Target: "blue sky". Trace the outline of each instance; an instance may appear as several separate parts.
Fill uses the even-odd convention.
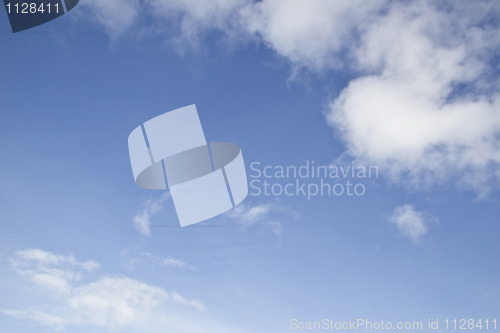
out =
[[[499,231],[500,125],[498,3],[486,1],[465,4],[397,1],[350,2],[265,0],[257,3],[243,0],[191,1],[84,0],[64,17],[25,32],[10,34],[6,13],[0,9],[0,97],[0,174],[0,331],[5,332],[290,332],[290,319],[302,321],[365,319],[373,321],[422,321],[460,318],[497,319],[500,306]],[[148,191],[135,186],[128,156],[127,137],[136,126],[160,114],[195,103],[208,141],[233,141],[241,147],[249,176],[251,163],[300,167],[308,161],[326,165],[376,165],[380,177],[360,180],[366,187],[366,194],[358,197],[249,196],[238,208],[193,227],[180,228],[171,198],[160,191]],[[283,185],[296,179],[270,179]],[[146,229],[138,228],[137,220],[146,222]]]

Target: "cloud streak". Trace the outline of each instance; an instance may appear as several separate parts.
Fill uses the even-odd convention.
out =
[[[279,244],[281,244],[282,236],[285,229],[283,222],[284,219],[291,219],[295,220],[299,216],[297,212],[283,205],[271,204],[266,203],[266,204],[253,205],[245,203],[241,203],[230,211],[226,213],[226,217],[238,223],[244,229],[260,226],[265,226],[279,238]]]

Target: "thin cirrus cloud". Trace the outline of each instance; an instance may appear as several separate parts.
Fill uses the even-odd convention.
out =
[[[151,31],[169,32],[167,37],[178,44],[199,45],[207,31],[217,30],[234,41],[255,41],[264,45],[289,62],[293,71],[306,70],[322,75],[346,70],[353,78],[342,91],[331,92],[333,97],[325,111],[326,122],[346,145],[346,155],[364,163],[376,164],[388,179],[422,189],[450,182],[460,189],[471,190],[481,198],[498,189],[500,185],[500,118],[499,69],[494,57],[500,50],[499,28],[500,2],[491,0],[469,2],[449,1],[434,2],[422,1],[395,1],[265,0],[256,2],[243,0],[194,1],[154,0],[145,5],[139,1],[127,0],[125,10],[120,10],[120,4],[115,1],[105,6],[118,8],[107,12],[108,20],[97,20],[109,31],[121,32],[116,27],[131,27],[142,14],[153,15],[155,25],[165,24],[169,29],[148,26]],[[102,10],[97,3],[89,2],[89,9]]]
[[[227,216],[232,219],[235,220],[244,226],[250,226],[269,218],[269,214],[273,211],[273,205],[269,204],[253,205],[253,206],[246,204],[242,203],[227,213]]]
[[[286,206],[272,203],[260,204],[242,203],[226,213],[226,217],[238,223],[241,227],[246,229],[252,227],[263,226],[267,228],[278,237],[279,241],[278,245],[281,244],[281,237],[284,231],[284,226],[282,222],[283,219],[291,219],[295,220],[299,218],[299,214],[292,209]]]
[[[168,26],[175,31],[175,35],[169,36],[181,49],[198,47],[201,42],[201,38],[206,31],[216,29],[224,31],[227,36],[240,37],[242,13],[247,9],[250,2],[247,0],[215,0],[209,1],[187,0],[182,1],[174,0],[153,0],[148,3],[147,10],[164,22],[176,22],[175,25]]]
[[[186,318],[186,313],[199,313],[205,310],[204,304],[197,300],[188,299],[176,292],[168,292],[163,288],[145,283],[125,276],[116,276],[102,275],[92,281],[83,283],[81,273],[98,269],[98,264],[93,261],[78,261],[72,256],[60,255],[38,249],[30,249],[16,252],[9,261],[12,268],[29,283],[35,284],[45,296],[43,305],[31,302],[19,309],[0,309],[0,314],[20,320],[27,320],[48,328],[58,331],[64,331],[72,327],[87,327],[97,329],[113,329],[118,331],[148,322],[153,327],[169,327],[175,331],[172,323],[177,323],[178,327],[192,326]],[[64,284],[55,285],[50,279],[64,281]],[[53,288],[64,285],[64,289],[57,293]],[[39,280],[42,275],[50,278]],[[159,332],[163,330],[159,329],[150,332]],[[218,324],[208,323],[210,327]],[[168,317],[169,323],[164,322]]]
[[[11,266],[17,273],[38,286],[57,293],[67,293],[70,291],[72,282],[80,281],[82,273],[94,271],[100,267],[95,261],[78,262],[73,256],[63,256],[44,251],[37,249],[25,249],[27,250],[17,251],[13,257],[9,261]]]
[[[163,258],[159,257],[147,252],[141,252],[128,261],[127,264],[127,269],[133,269],[137,266],[143,264],[150,264],[167,267],[179,269],[187,269],[193,271],[197,271],[197,268],[187,263],[183,260],[177,258],[169,257]],[[122,255],[129,255],[130,250],[124,248],[121,252]]]
[[[177,259],[172,258],[168,258],[163,260],[162,261],[162,265],[166,266],[170,266],[182,268],[187,267],[186,263],[184,261]]]

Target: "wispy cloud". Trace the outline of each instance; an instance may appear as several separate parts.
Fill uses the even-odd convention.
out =
[[[428,232],[429,225],[437,220],[432,216],[416,210],[412,205],[406,204],[394,209],[388,219],[388,221],[396,227],[401,234],[411,240],[414,244],[418,245],[422,242],[423,238]]]
[[[167,36],[181,49],[197,49],[201,42],[204,35],[211,31],[215,30],[223,31],[226,36],[241,38],[242,36],[241,13],[252,3],[248,0],[215,0],[209,1],[187,0],[182,1],[172,0],[153,0],[148,3],[148,8],[153,15],[161,19],[160,22],[168,22],[170,28],[175,31]]]
[[[266,227],[278,237],[281,244],[281,238],[285,228],[284,227],[283,220],[291,219],[294,220],[298,218],[299,214],[292,209],[286,206],[278,204],[269,204],[269,203],[257,205],[253,205],[245,203],[241,203],[232,210],[226,213],[226,216],[232,220],[237,222],[244,228],[256,227],[260,225]]]
[[[74,270],[90,271],[97,268],[98,264],[93,261],[78,261],[72,256],[59,255],[37,249],[19,251],[10,259],[11,265],[16,272],[30,282],[42,287],[41,292],[45,292],[47,301],[42,304],[30,304],[22,309],[0,309],[1,314],[23,320],[28,320],[55,330],[63,330],[72,326],[83,326],[99,328],[121,328],[144,323],[158,315],[163,316],[175,314],[174,306],[197,311],[204,311],[205,307],[200,301],[187,299],[176,292],[168,292],[161,287],[152,285],[127,277],[102,275],[95,280],[87,283],[81,283],[79,274]],[[60,287],[64,289],[62,293],[53,293]],[[52,279],[59,283],[47,282]]]
[[[498,24],[482,24],[491,15],[500,14],[498,3],[484,2],[464,5],[454,1],[446,10],[438,9],[433,3],[418,1],[407,4],[395,2],[388,10],[386,14],[376,17],[360,36],[360,42],[353,50],[358,69],[369,74],[351,81],[348,87],[331,104],[327,116],[329,123],[340,132],[348,147],[348,153],[363,161],[378,165],[384,173],[396,181],[408,180],[415,188],[424,189],[452,180],[461,188],[470,189],[484,197],[492,190],[498,188],[500,179],[495,172],[500,167],[500,97],[498,89],[499,80],[490,74],[495,71],[493,57],[500,48]]]
[[[227,213],[228,217],[239,222],[240,223],[245,226],[250,226],[262,221],[268,218],[274,207],[273,205],[269,204],[264,204],[252,206],[248,204],[242,203]]]
[[[170,266],[182,268],[187,267],[187,265],[184,261],[172,258],[167,258],[162,261],[162,265],[166,266]]]
[[[144,202],[142,210],[133,218],[135,228],[143,235],[146,236],[150,236],[151,234],[150,225],[151,227],[151,217],[160,212],[163,206],[167,199],[171,196],[169,192],[166,192],[159,197],[154,199],[149,199]]]
[[[53,315],[49,314],[36,310],[0,310],[0,313],[23,321],[30,321],[40,325],[44,327],[48,327],[54,330],[59,331],[63,330],[67,324],[67,320],[64,318],[57,315]]]
[[[196,270],[196,268],[185,261],[177,258],[171,257],[166,257],[162,258],[147,252],[141,252],[133,256],[132,259],[128,260],[127,266],[130,270],[136,267],[136,265],[143,263],[152,264],[165,267],[177,268],[181,269]],[[129,256],[128,250],[122,250],[122,255],[126,255]]]
[[[68,319],[68,324],[75,325],[88,325],[100,327],[119,327],[143,321],[149,318],[153,310],[169,299],[169,294],[162,288],[144,283],[133,279],[122,277],[103,277],[94,282],[76,287],[73,291],[72,295],[67,301],[71,313],[64,314]]]
[[[89,18],[91,21],[96,22],[104,28],[109,35],[116,37],[132,28],[141,14],[142,1],[134,0],[108,0],[104,1],[96,0],[86,0],[81,2],[81,8],[86,8],[85,17]]]
[[[171,298],[174,302],[178,304],[187,306],[192,307],[200,311],[204,311],[205,310],[205,306],[200,302],[196,300],[189,300],[185,298],[179,294],[175,292],[171,294]]]
[[[78,262],[72,255],[66,256],[58,255],[37,249],[28,249],[16,252],[14,256],[9,260],[12,268],[21,275],[41,287],[49,289],[53,292],[62,293],[66,293],[70,291],[72,282],[79,281],[83,272],[89,272],[98,269],[99,265],[93,261]]]
[[[265,44],[279,55],[288,59],[293,67],[305,68],[322,74],[325,70],[343,68],[347,64],[341,55],[356,43],[356,34],[386,2],[377,0],[368,2],[360,0],[344,1],[312,0],[308,1],[294,0],[264,0],[251,5],[243,14],[247,32],[261,37]]]

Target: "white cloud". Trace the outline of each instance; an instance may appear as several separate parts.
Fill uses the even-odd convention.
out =
[[[411,240],[415,244],[420,244],[423,238],[428,232],[429,224],[437,220],[433,217],[416,210],[412,205],[406,204],[394,209],[392,213],[388,218],[388,220],[391,224],[395,225],[401,234]]]
[[[49,266],[53,266],[68,265],[72,267],[80,268],[87,271],[91,271],[99,268],[99,265],[93,261],[88,261],[82,262],[78,261],[71,255],[67,256],[59,255],[38,249],[29,249],[25,250],[17,251],[14,256],[10,261],[17,268],[28,266],[34,266],[38,268],[43,268]]]
[[[162,265],[167,266],[172,266],[182,268],[187,267],[186,263],[184,261],[172,258],[167,258],[162,261]]]
[[[40,292],[45,293],[45,304],[30,303],[21,309],[0,309],[0,313],[17,319],[30,321],[55,330],[65,330],[71,327],[86,327],[110,329],[119,329],[147,325],[169,318],[177,318],[177,324],[181,326],[178,331],[182,331],[182,325],[191,326],[176,315],[180,312],[205,311],[205,305],[197,300],[188,299],[176,292],[168,292],[161,287],[148,284],[128,277],[103,275],[95,280],[88,283],[83,283],[76,276],[75,270],[89,271],[96,268],[97,264],[92,261],[79,262],[72,256],[62,256],[36,249],[31,249],[17,252],[10,260],[14,270],[29,281],[41,287]],[[54,293],[53,284],[39,279],[40,275],[54,277],[64,282],[64,293]],[[170,323],[163,327],[169,327],[176,331]],[[41,274],[38,272],[51,272]]]
[[[36,323],[44,327],[49,327],[57,331],[59,331],[63,329],[67,323],[65,319],[56,315],[52,315],[42,312],[35,310],[0,310],[0,313],[21,320],[28,320]]]
[[[144,202],[142,210],[133,218],[134,225],[138,231],[142,234],[146,236],[150,236],[151,234],[150,227],[151,223],[150,221],[151,217],[158,213],[162,209],[164,204],[169,197],[170,199],[170,192],[166,192],[155,199],[149,199]]]
[[[178,45],[197,46],[200,42],[200,37],[209,31],[217,30],[230,40],[244,41],[253,40],[260,41],[280,55],[287,58],[294,67],[306,67],[320,72],[326,68],[341,68],[344,64],[338,53],[348,50],[357,32],[369,16],[379,9],[386,0],[376,0],[368,2],[362,0],[342,1],[320,0],[266,0],[257,2],[249,0],[216,0],[210,1],[188,0],[154,0],[148,3],[151,14],[161,19],[163,23],[168,22],[168,27],[177,31],[177,35],[173,38]]]
[[[500,1],[400,1],[266,0],[260,1],[240,0],[190,1],[170,0],[154,0],[141,7],[138,1],[127,0],[124,12],[143,11],[155,18],[150,25],[151,30],[173,37],[177,44],[193,45],[199,43],[203,34],[215,30],[232,40],[260,42],[288,60],[294,70],[305,69],[321,75],[347,69],[348,75],[355,76],[338,97],[332,100],[326,112],[327,123],[334,128],[346,145],[346,154],[362,163],[375,164],[392,180],[425,189],[438,183],[452,181],[460,188],[471,189],[483,197],[500,186],[500,81],[498,75],[499,68],[494,56],[500,52],[499,25]],[[121,31],[130,27],[133,15],[120,14],[119,22],[110,25],[121,27],[112,31]],[[138,228],[145,234],[149,233],[147,215],[137,220]],[[98,10],[101,2],[91,0],[91,4]]]
[[[10,260],[10,264],[15,271],[39,286],[58,293],[66,293],[70,291],[70,282],[79,281],[82,272],[86,271],[90,272],[99,268],[99,265],[93,261],[78,262],[72,255],[68,256],[57,255],[50,252],[43,251],[38,249],[26,249],[28,250],[17,251],[14,256]]]
[[[355,50],[359,68],[371,74],[351,81],[349,85],[331,105],[327,118],[330,124],[339,130],[348,147],[348,153],[361,160],[377,165],[395,180],[408,179],[417,187],[425,188],[454,178],[459,185],[473,190],[483,196],[498,185],[499,179],[495,172],[500,165],[500,96],[498,92],[498,81],[492,83],[488,73],[491,69],[488,56],[494,54],[500,45],[499,39],[493,36],[494,27],[481,28],[458,8],[443,12],[423,2],[417,2],[409,6],[395,5],[363,33],[360,47]]]
[[[169,298],[169,294],[162,288],[146,284],[129,278],[119,277],[103,277],[96,281],[88,284],[76,287],[73,291],[72,295],[68,300],[69,313],[66,314],[69,318],[68,322],[72,325],[86,325],[100,327],[119,327],[139,322],[143,322],[150,317],[153,309],[159,306]]]
[[[204,34],[208,30],[217,29],[223,31],[228,35],[232,35],[240,31],[240,12],[251,2],[247,0],[213,0],[209,1],[189,0],[153,0],[147,3],[152,14],[168,22],[175,22],[174,26],[170,25],[168,26],[177,30],[177,35],[174,39],[178,46],[182,46],[186,44],[191,47],[196,47],[200,41],[200,36]]]
[[[200,311],[204,311],[205,310],[205,306],[200,302],[196,300],[188,300],[183,297],[177,293],[176,292],[172,293],[171,298],[175,303],[183,305],[192,307]]]
[[[281,55],[289,59],[292,65],[311,69],[317,71],[334,68],[341,68],[346,64],[340,57],[340,53],[351,48],[355,42],[355,36],[358,30],[370,19],[369,15],[373,14],[385,1],[376,0],[372,1],[353,0],[349,1],[311,0],[307,1],[297,0],[265,0],[257,3],[243,14],[247,28],[249,33],[258,35],[263,39],[264,43]]]
[[[237,221],[245,226],[250,226],[268,218],[270,213],[274,206],[270,204],[264,204],[252,206],[244,203],[241,203],[233,209],[229,211],[226,215],[230,218]]]
[[[240,224],[243,228],[247,228],[259,225],[263,225],[270,229],[281,241],[281,237],[284,230],[283,219],[297,219],[299,215],[296,211],[285,206],[276,204],[266,204],[254,205],[242,203],[226,213],[226,216],[232,220]]]
[[[178,259],[170,257],[171,258],[161,258],[150,253],[145,252],[141,252],[127,262],[127,268],[132,269],[138,264],[143,263],[152,263],[156,265],[168,267],[180,268],[192,270],[196,270],[195,266],[188,265],[185,261]],[[123,253],[121,254],[125,255],[128,253]]]

